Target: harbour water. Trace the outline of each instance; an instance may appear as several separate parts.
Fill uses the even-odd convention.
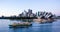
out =
[[[3,19],[0,19],[0,32],[60,32],[60,20],[59,19],[53,22],[54,23],[49,23],[41,24],[34,22],[32,22],[32,26],[31,26],[27,28],[9,28],[10,21],[11,22],[18,21],[16,20]]]

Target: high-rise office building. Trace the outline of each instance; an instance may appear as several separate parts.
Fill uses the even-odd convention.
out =
[[[32,10],[30,9],[28,9],[28,13],[32,14]]]

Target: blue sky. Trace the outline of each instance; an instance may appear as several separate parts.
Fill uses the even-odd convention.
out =
[[[36,12],[38,11],[41,11],[52,12],[53,14],[60,15],[59,12],[60,14],[60,0],[0,0],[0,16],[4,15],[5,16],[17,15],[25,10],[27,11],[28,9],[32,9],[34,14]]]

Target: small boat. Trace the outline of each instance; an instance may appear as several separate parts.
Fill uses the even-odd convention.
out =
[[[27,22],[23,22],[19,23],[14,23],[9,25],[10,28],[14,28],[19,27],[23,28],[24,27],[28,27],[32,25],[31,23]]]

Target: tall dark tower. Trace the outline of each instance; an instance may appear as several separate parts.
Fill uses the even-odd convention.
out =
[[[32,10],[30,9],[28,9],[28,11],[31,15],[32,14]]]

